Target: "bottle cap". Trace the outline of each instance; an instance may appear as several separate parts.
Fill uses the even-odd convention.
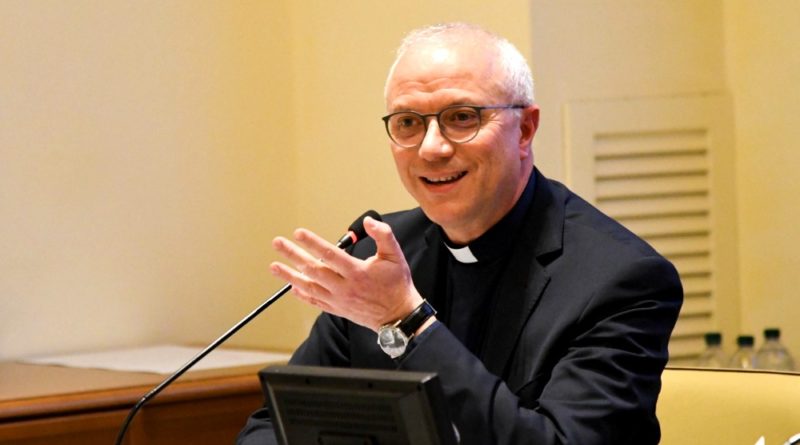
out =
[[[716,345],[720,345],[722,341],[722,336],[720,332],[707,332],[704,337],[706,345],[709,346]]]
[[[764,334],[765,338],[770,339],[776,339],[780,338],[780,329],[776,328],[767,328],[765,329],[764,330]]]
[[[753,346],[754,344],[754,337],[751,335],[741,335],[737,337],[737,344],[739,347],[748,346]]]

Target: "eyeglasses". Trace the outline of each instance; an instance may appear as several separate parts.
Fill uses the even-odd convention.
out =
[[[423,114],[412,111],[403,111],[392,113],[381,118],[385,123],[387,134],[399,146],[405,148],[412,148],[420,146],[427,132],[428,122],[427,118],[435,117],[442,135],[452,143],[464,143],[473,139],[478,133],[481,127],[481,111],[491,109],[524,109],[526,105],[501,105],[487,106],[455,105],[444,108],[437,113]]]

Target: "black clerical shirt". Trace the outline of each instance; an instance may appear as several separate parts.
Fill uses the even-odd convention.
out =
[[[535,176],[532,174],[520,198],[508,214],[481,236],[465,246],[455,245],[449,241],[442,230],[441,234],[450,253],[446,260],[445,307],[438,310],[440,314],[439,318],[460,341],[475,354],[480,356],[484,346],[483,341],[496,299],[493,295],[503,271],[506,267],[516,236],[533,199]]]

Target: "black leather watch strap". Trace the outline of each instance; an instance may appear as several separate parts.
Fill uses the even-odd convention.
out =
[[[424,299],[423,302],[407,316],[401,320],[397,327],[410,339],[415,333],[429,318],[437,313],[435,309]]]

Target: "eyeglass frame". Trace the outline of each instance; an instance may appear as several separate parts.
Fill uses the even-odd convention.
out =
[[[391,141],[403,148],[415,148],[420,147],[428,130],[428,117],[435,117],[441,133],[443,137],[452,143],[457,144],[467,143],[476,137],[482,127],[482,111],[494,109],[525,109],[529,105],[517,104],[509,104],[485,106],[480,106],[464,104],[449,105],[436,113],[423,114],[412,110],[404,110],[391,113],[381,118],[384,122],[386,131]],[[447,126],[443,126],[440,120],[442,113],[455,108],[468,108],[476,111],[478,118],[478,124],[474,134],[470,137],[462,141],[454,141],[448,137],[444,129]],[[423,136],[419,143],[412,145],[402,145],[393,137],[389,128],[389,120],[394,116],[399,114],[411,114],[421,118],[424,126]]]

